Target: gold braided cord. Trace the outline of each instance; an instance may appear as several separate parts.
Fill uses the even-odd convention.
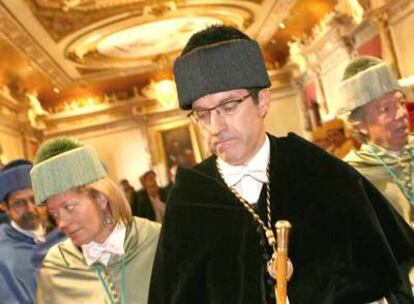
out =
[[[238,200],[252,216],[255,221],[258,222],[261,227],[265,233],[268,243],[273,249],[275,252],[276,248],[275,246],[276,244],[276,240],[275,235],[271,226],[271,214],[270,191],[270,184],[269,163],[267,167],[266,173],[268,180],[266,184],[266,196],[267,218],[268,224],[267,226],[257,213],[256,213],[252,207],[237,191],[233,186],[228,186],[231,191],[236,197]],[[217,157],[216,166],[219,173],[224,181],[224,176],[222,172],[218,162],[218,158]]]

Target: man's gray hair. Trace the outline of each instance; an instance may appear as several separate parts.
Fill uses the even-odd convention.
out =
[[[367,135],[362,133],[360,129],[360,127],[361,123],[365,122],[365,118],[366,110],[365,112],[366,105],[365,105],[358,107],[351,111],[348,115],[344,115],[343,118],[347,126],[347,127],[351,132],[351,136],[355,139],[362,142],[366,142],[368,138],[367,139]]]

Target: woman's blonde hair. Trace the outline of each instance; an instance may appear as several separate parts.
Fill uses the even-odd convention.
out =
[[[112,216],[115,224],[121,222],[126,225],[132,221],[132,215],[130,205],[128,201],[122,192],[114,182],[108,177],[105,177],[97,181],[80,188],[87,191],[91,198],[96,199],[99,193],[104,195],[108,201],[108,208]]]

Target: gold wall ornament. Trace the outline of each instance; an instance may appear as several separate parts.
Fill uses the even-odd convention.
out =
[[[363,7],[359,2],[358,0],[346,0],[344,4],[344,9],[346,14],[352,17],[352,18],[356,24],[360,24],[363,21],[365,12]]]
[[[37,92],[27,92],[25,95],[28,101],[29,105],[27,112],[27,116],[30,124],[33,128],[38,129],[36,128],[44,129],[45,127],[44,122],[40,120],[39,119],[39,118],[50,115],[47,111],[43,109],[37,96]]]
[[[154,99],[158,101],[163,108],[168,109],[178,108],[178,98],[175,84],[173,80],[163,79],[164,80],[157,81],[151,80],[150,84],[144,87],[142,91],[143,95],[150,99]]]
[[[175,1],[160,1],[152,0],[154,1],[149,1],[149,4],[144,6],[143,13],[144,17],[145,16],[151,15],[156,17],[160,17],[166,14],[177,10],[177,7]]]

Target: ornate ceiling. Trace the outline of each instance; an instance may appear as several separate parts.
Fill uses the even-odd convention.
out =
[[[295,37],[299,37],[310,32],[312,27],[335,5],[336,1],[330,0],[265,0],[239,1],[231,0],[219,1],[101,0],[0,0],[0,85],[7,85],[15,96],[30,91],[35,91],[43,107],[53,107],[64,101],[84,97],[115,93],[129,90],[140,91],[153,80],[167,79],[171,77],[172,61],[178,54],[191,34],[208,25],[218,23],[230,24],[244,30],[262,44],[268,66],[275,67],[285,64],[288,53],[287,42]]]

